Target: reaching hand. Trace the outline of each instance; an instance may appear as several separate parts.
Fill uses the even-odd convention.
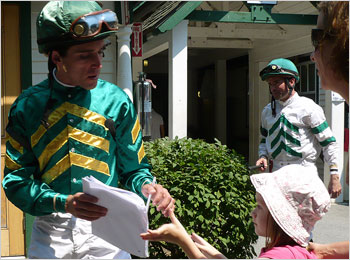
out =
[[[156,230],[149,230],[145,233],[140,234],[141,238],[144,239],[154,241],[164,241],[176,244],[181,247],[189,258],[191,259],[206,258],[200,251],[190,237],[185,229],[179,221],[175,216],[172,211],[170,214],[171,223],[163,225]]]
[[[199,249],[205,256],[206,258],[211,259],[226,259],[226,257],[215,248],[206,241],[201,237],[198,235],[194,233],[192,233],[191,237],[194,242]]]
[[[105,216],[107,213],[107,209],[103,207],[96,204],[95,204],[98,200],[96,197],[80,192],[73,195],[69,195],[66,201],[65,206],[66,212],[71,214],[76,217],[91,221],[99,219],[101,217]]]
[[[141,238],[145,240],[156,241],[164,241],[180,245],[182,240],[183,240],[184,236],[189,236],[186,231],[185,229],[179,221],[175,216],[173,212],[170,215],[171,223],[162,225],[162,226],[155,230],[150,230],[150,229],[145,233],[140,234]]]
[[[164,216],[166,217],[170,216],[171,212],[174,212],[175,206],[175,201],[171,196],[167,190],[161,185],[157,184],[153,185],[149,184],[145,184],[142,188],[142,192],[145,197],[148,197],[149,194],[151,194],[151,198],[154,206],[157,206],[157,211],[161,211]]]

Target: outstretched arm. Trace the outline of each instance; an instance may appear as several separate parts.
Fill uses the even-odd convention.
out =
[[[226,257],[220,252],[206,241],[201,237],[198,235],[194,233],[192,233],[191,237],[195,244],[206,257],[206,258],[211,259],[226,259]]]
[[[340,241],[342,242],[338,242],[326,244],[309,243],[308,249],[309,251],[313,251],[319,259],[349,259],[349,241]]]
[[[182,248],[187,256],[192,259],[202,258],[206,258],[197,247],[190,237],[185,229],[180,222],[176,217],[172,211],[170,214],[171,223],[162,225],[162,226],[155,230],[149,230],[145,233],[140,234],[141,238],[145,240],[156,241],[164,241],[176,244]]]

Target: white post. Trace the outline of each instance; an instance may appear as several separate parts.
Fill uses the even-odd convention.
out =
[[[183,20],[171,30],[169,42],[169,55],[168,53],[169,61],[169,137],[172,139],[177,136],[180,138],[187,136],[187,58],[188,60],[187,51],[188,25],[188,20]]]
[[[126,25],[124,26],[120,26],[117,32],[118,52],[118,56],[117,79],[117,85],[126,92],[131,100],[133,101],[133,86],[132,82],[131,63],[130,41],[130,37],[132,32],[131,25]]]
[[[337,93],[330,91],[326,91],[326,99],[325,112],[328,123],[338,144],[339,148],[338,165],[338,169],[340,177],[340,181],[342,186],[342,192],[340,196],[334,200],[337,202],[343,202],[343,196],[345,183],[344,164],[344,112],[345,108],[344,101]],[[330,179],[329,167],[325,162],[324,167],[324,182],[327,187]]]
[[[249,51],[249,109],[249,164],[254,165],[258,157],[258,149],[260,141],[260,135],[261,113],[264,107],[270,102],[270,98],[269,89],[267,83],[262,81],[259,76],[259,72],[268,65],[268,61],[263,61],[255,62],[255,55],[256,55],[253,51]]]
[[[226,102],[227,97],[226,92],[226,60],[217,60],[215,63],[215,137],[220,140],[222,144],[227,144],[226,127],[227,120],[226,115]]]

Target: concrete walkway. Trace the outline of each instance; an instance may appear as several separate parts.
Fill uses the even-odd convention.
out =
[[[314,242],[319,243],[329,243],[339,241],[349,240],[349,203],[333,203],[330,209],[321,220],[316,223],[313,234],[313,238]],[[253,245],[257,255],[259,255],[261,248],[265,246],[265,238],[260,236],[257,242],[255,245]]]

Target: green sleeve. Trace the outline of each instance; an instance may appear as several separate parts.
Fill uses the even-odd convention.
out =
[[[26,137],[24,128],[22,127],[23,123],[20,119],[24,117],[18,110],[15,103],[10,112],[9,123],[6,129],[8,137],[6,144],[5,166],[4,171],[4,178],[2,182],[3,188],[8,199],[16,206],[23,211],[35,216],[46,215],[53,212],[53,198],[57,193],[40,180],[40,175],[38,162],[33,153],[30,147],[30,139]],[[64,206],[67,196],[61,195],[56,197],[56,210],[64,212]]]
[[[117,161],[117,168],[121,182],[126,188],[136,193],[143,198],[146,199],[141,192],[142,184],[152,182],[153,177],[150,172],[151,167],[148,163],[145,154],[142,138],[142,134],[136,112],[133,105],[128,98],[121,108],[116,124],[116,137],[117,147],[116,151]]]

